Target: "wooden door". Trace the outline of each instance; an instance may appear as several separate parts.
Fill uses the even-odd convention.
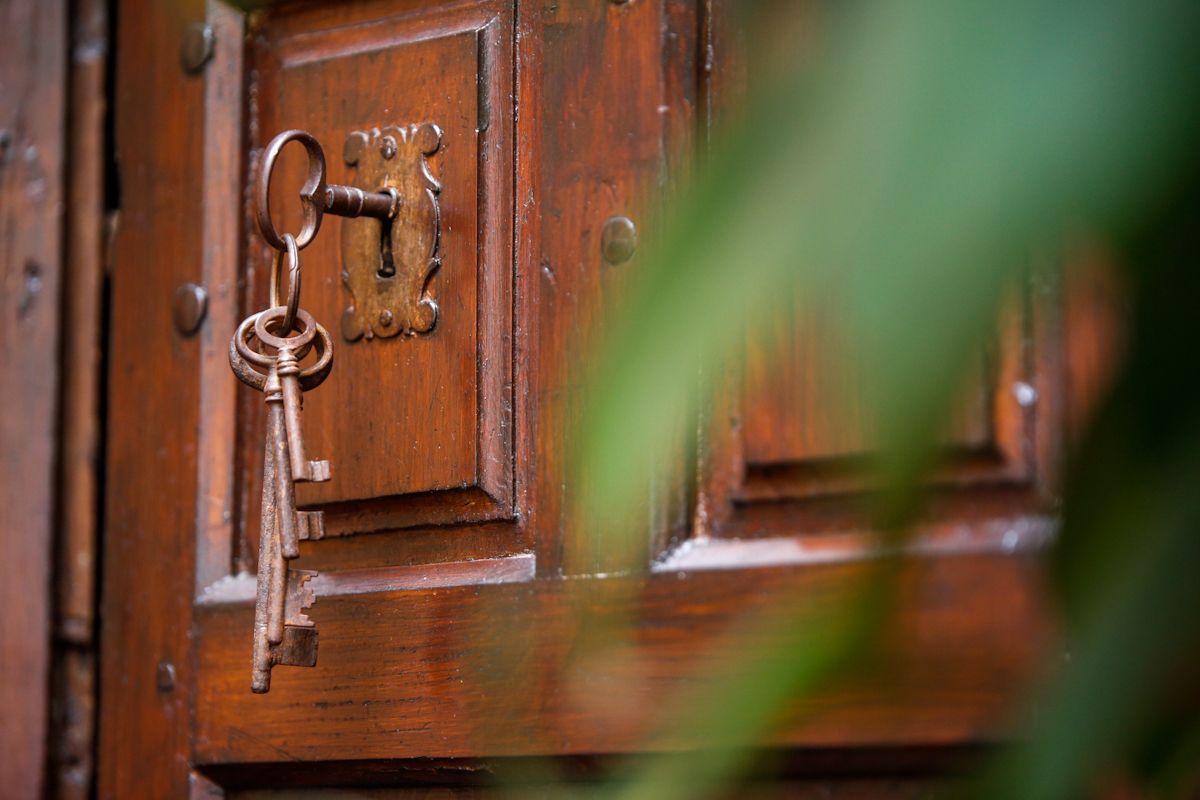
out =
[[[636,564],[591,551],[565,516],[573,480],[564,446],[585,371],[573,347],[638,268],[638,255],[616,264],[602,254],[602,228],[617,215],[644,226],[662,189],[678,181],[706,139],[712,113],[742,81],[744,44],[722,5],[694,0],[443,2],[424,0],[280,3],[245,11],[220,1],[121,0],[117,14],[116,139],[121,211],[112,278],[99,788],[102,797],[234,796],[245,790],[354,785],[479,784],[537,762],[561,776],[587,776],[597,758],[712,745],[701,730],[662,732],[664,720],[699,676],[742,661],[736,629],[745,612],[800,603],[819,615],[875,564],[873,542],[846,500],[872,488],[856,464],[872,448],[870,430],[829,420],[825,384],[853,387],[854,375],[832,371],[819,321],[792,315],[746,341],[745,359],[722,393],[720,420],[697,453],[680,453],[679,484],[661,493]],[[902,560],[885,676],[851,681],[802,704],[772,742],[798,759],[841,753],[836,772],[878,778],[900,772],[898,753],[950,753],[1004,736],[1011,704],[1047,645],[1034,558],[1050,526],[1043,512],[1060,419],[1054,298],[1031,291],[1015,299],[965,394],[962,416],[945,435],[954,457],[937,477],[937,500]],[[304,127],[326,145],[332,182],[350,180],[341,145],[353,131],[429,123],[443,132],[427,166],[440,184],[440,265],[423,289],[439,309],[432,329],[409,336],[348,339],[338,325],[350,301],[340,278],[344,222],[330,217],[304,255],[304,306],[335,333],[334,373],[306,398],[305,427],[311,455],[332,460],[333,481],[300,493],[302,505],[326,512],[326,537],[305,543],[297,567],[313,570],[320,652],[316,668],[276,667],[268,695],[249,692],[262,426],[262,398],[236,383],[227,362],[228,339],[242,317],[264,306],[270,254],[252,228],[246,197],[258,152],[277,131]],[[207,289],[207,313],[197,333],[180,332],[171,318],[174,293],[187,282]],[[279,181],[298,187],[303,164],[288,151]],[[281,194],[276,217],[294,229],[298,209]],[[201,55],[181,65],[184,41]]]

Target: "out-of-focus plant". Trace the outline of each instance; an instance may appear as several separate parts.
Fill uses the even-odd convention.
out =
[[[1194,398],[1200,278],[1200,219],[1188,201],[1197,187],[1200,96],[1200,4],[1186,0],[1109,0],[850,3],[828,9],[818,52],[754,92],[689,189],[672,201],[670,220],[610,322],[580,440],[578,519],[592,520],[597,549],[626,546],[643,533],[647,489],[668,465],[682,410],[700,404],[753,321],[799,293],[837,306],[852,358],[871,379],[870,409],[882,442],[877,467],[886,487],[874,508],[881,529],[901,531],[918,508],[920,477],[931,461],[937,432],[973,352],[994,322],[1005,287],[1021,277],[1033,253],[1054,252],[1070,232],[1083,232],[1121,253],[1134,312],[1127,358],[1115,387],[1068,468],[1064,521],[1053,559],[1073,658],[1042,699],[1038,725],[990,771],[977,790],[994,797],[1073,797],[1115,764],[1167,789],[1200,750],[1200,725],[1192,708],[1181,710],[1177,669],[1200,645],[1200,581],[1192,576],[1200,550],[1200,404]],[[734,778],[750,749],[769,731],[779,703],[813,687],[860,650],[881,617],[870,586],[819,625],[773,620],[808,631],[791,649],[747,665],[742,681],[681,722],[721,733],[702,767],[682,756],[653,760],[619,789],[631,796],[694,796],[699,787]]]

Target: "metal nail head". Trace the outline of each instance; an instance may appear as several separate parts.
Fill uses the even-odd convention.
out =
[[[634,254],[637,244],[637,232],[635,224],[626,216],[614,216],[606,221],[602,230],[601,243],[601,248],[604,259],[610,264],[615,265],[628,261]]]
[[[163,693],[167,693],[173,690],[176,684],[176,671],[174,666],[170,661],[163,660],[157,665],[156,674],[156,685],[159,691]]]
[[[204,287],[194,283],[189,282],[181,285],[176,289],[173,305],[173,319],[177,332],[186,337],[190,337],[198,331],[206,316],[207,304],[207,293]]]
[[[213,55],[215,46],[215,34],[212,27],[205,23],[197,22],[189,25],[184,34],[181,49],[181,60],[183,67],[188,73],[193,74],[200,72],[211,59]]]

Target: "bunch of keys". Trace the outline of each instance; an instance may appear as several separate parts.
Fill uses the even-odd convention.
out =
[[[253,648],[252,692],[267,693],[273,665],[316,666],[317,630],[304,612],[315,599],[307,584],[316,572],[288,569],[287,562],[298,557],[300,540],[323,538],[323,513],[300,511],[296,508],[294,483],[328,481],[330,472],[328,461],[310,461],[306,455],[300,425],[302,393],[316,388],[326,379],[332,366],[333,346],[330,334],[299,306],[301,279],[299,252],[315,238],[325,213],[346,217],[392,218],[396,213],[400,199],[395,191],[368,192],[352,186],[326,184],[324,152],[317,140],[304,130],[291,130],[278,134],[263,151],[255,193],[257,226],[264,240],[276,251],[270,279],[270,307],[243,320],[230,343],[229,358],[235,375],[247,385],[262,392],[267,406],[261,526]],[[303,145],[308,155],[308,175],[299,193],[304,216],[299,234],[278,234],[270,218],[269,189],[276,160],[284,145],[294,141]],[[286,255],[290,279],[287,303],[280,301],[281,265]],[[317,358],[309,367],[300,366],[315,346]]]
[[[300,267],[295,238],[285,233],[291,280],[288,305],[278,304],[279,257],[272,271],[271,306],[241,322],[231,342],[229,357],[235,374],[242,382],[263,392],[266,408],[266,426],[257,593],[254,628],[252,692],[268,692],[273,665],[315,666],[318,631],[304,612],[314,600],[306,583],[317,573],[287,568],[287,562],[298,557],[300,540],[321,538],[323,525],[322,512],[298,511],[295,499],[295,482],[326,482],[330,476],[329,462],[307,459],[300,424],[302,393],[318,387],[332,370],[333,344],[328,332],[298,305]],[[300,363],[315,346],[318,355],[316,362],[302,369]],[[256,339],[263,352],[250,347]]]
[[[305,225],[300,242],[291,234],[278,235],[272,227],[264,189],[259,202],[259,227],[265,239],[276,248],[270,279],[270,307],[246,318],[238,327],[230,343],[229,360],[237,379],[263,393],[266,415],[260,537],[253,644],[252,692],[268,692],[273,665],[315,666],[318,636],[314,623],[304,613],[314,600],[311,588],[306,585],[316,572],[288,568],[287,562],[298,557],[300,540],[322,538],[323,514],[296,509],[295,482],[326,482],[330,477],[329,462],[309,459],[304,448],[300,419],[303,392],[317,388],[328,376],[332,367],[333,345],[330,334],[299,306],[301,279],[299,250],[313,238],[317,225]],[[287,140],[278,138],[267,151],[260,175],[265,188],[276,155]],[[290,279],[286,305],[280,301],[281,263],[286,254]],[[301,363],[315,347],[317,358],[310,366],[301,368]]]

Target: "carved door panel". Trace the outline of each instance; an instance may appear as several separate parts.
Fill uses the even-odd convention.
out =
[[[745,611],[803,599],[819,610],[867,568],[872,544],[836,499],[870,487],[854,460],[870,450],[870,431],[828,424],[816,385],[834,382],[814,355],[829,345],[812,326],[785,319],[776,326],[783,366],[768,379],[762,342],[750,336],[742,372],[723,398],[733,422],[679,468],[702,476],[668,493],[639,565],[609,562],[564,521],[572,485],[563,443],[586,371],[573,346],[639,266],[602,253],[602,229],[616,215],[643,227],[661,188],[678,180],[707,135],[707,120],[741,70],[742,46],[721,5],[692,0],[445,2],[426,0],[278,3],[247,11],[218,1],[121,0],[116,83],[116,132],[122,207],[113,268],[100,783],[102,797],[218,796],[247,789],[480,782],[470,776],[521,759],[608,755],[705,745],[695,733],[655,739],[660,710],[702,671],[735,662],[740,653],[724,633]],[[1044,297],[1015,301],[1011,326],[997,333],[947,441],[955,456],[938,482],[944,496],[902,572],[891,686],[849,685],[799,711],[819,711],[779,735],[780,747],[887,750],[968,745],[1001,734],[1008,703],[1042,650],[1044,629],[1029,555],[1046,528],[1038,513],[1057,425],[1054,340]],[[329,217],[303,255],[303,306],[335,334],[332,377],[305,399],[309,453],[332,461],[332,481],[302,488],[300,505],[326,513],[325,537],[304,543],[296,567],[318,571],[310,616],[321,630],[316,668],[277,667],[268,695],[248,690],[263,419],[261,397],[235,383],[226,359],[228,338],[244,315],[265,305],[271,254],[254,231],[247,199],[259,152],[277,131],[309,129],[325,146],[332,183],[384,183],[412,200],[394,223]],[[303,155],[284,151],[271,205],[281,229],[296,230]],[[186,280],[208,288],[208,315],[195,337],[175,332],[167,299]],[[211,31],[212,56],[181,68],[179,45]],[[578,607],[598,612],[604,636],[580,627]]]

